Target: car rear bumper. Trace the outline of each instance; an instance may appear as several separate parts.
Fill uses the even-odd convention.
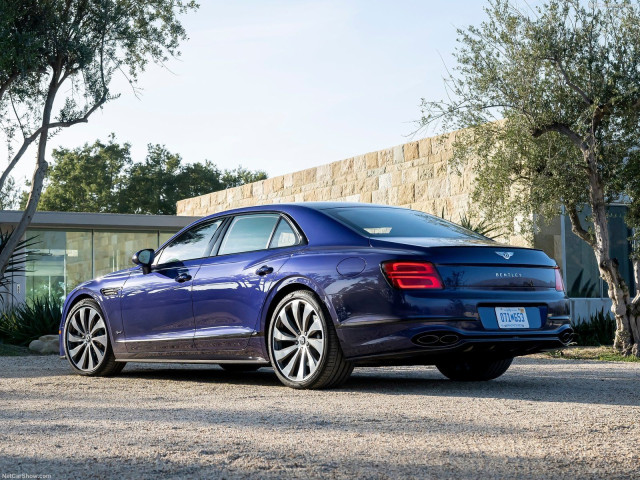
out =
[[[400,321],[380,322],[368,325],[344,326],[337,329],[346,358],[359,363],[376,364],[433,364],[448,357],[471,356],[491,356],[512,357],[565,347],[571,342],[573,334],[568,317],[557,317],[548,319],[544,328],[512,330],[485,330],[480,322],[471,320],[447,321]]]

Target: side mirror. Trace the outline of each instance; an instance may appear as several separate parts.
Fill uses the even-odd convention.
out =
[[[153,249],[144,249],[135,253],[132,257],[132,262],[137,265],[141,265],[143,274],[149,274],[151,271],[151,265],[154,259],[154,253],[155,253]]]

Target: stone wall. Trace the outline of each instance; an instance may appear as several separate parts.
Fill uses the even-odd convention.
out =
[[[274,203],[313,201],[341,201],[373,203],[400,206],[439,215],[456,222],[460,220],[461,215],[469,212],[474,179],[473,166],[470,162],[459,174],[449,163],[456,132],[437,137],[426,138],[387,149],[369,153],[249,184],[179,201],[176,206],[178,215],[202,216],[234,208]],[[514,237],[507,240],[514,244],[529,244],[525,239]]]

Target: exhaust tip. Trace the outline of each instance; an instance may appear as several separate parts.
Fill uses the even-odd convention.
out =
[[[574,334],[573,329],[568,329],[570,330],[566,330],[559,335],[559,339],[563,344],[568,345],[573,340]]]
[[[437,344],[439,342],[440,338],[438,335],[428,334],[420,336],[416,339],[416,343],[428,346]]]
[[[456,334],[448,332],[432,332],[428,333],[422,334],[414,338],[414,343],[423,346],[439,347],[446,346],[454,345],[460,341],[460,336]]]
[[[457,343],[459,340],[459,336],[454,334],[447,334],[440,337],[440,343],[446,345],[451,345]]]

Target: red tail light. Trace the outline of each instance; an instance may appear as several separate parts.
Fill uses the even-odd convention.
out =
[[[401,289],[442,289],[443,285],[439,275],[434,265],[428,262],[416,262],[391,261],[382,263],[382,269],[393,287]]]
[[[563,280],[559,267],[555,267],[555,290],[564,292],[564,284]]]

